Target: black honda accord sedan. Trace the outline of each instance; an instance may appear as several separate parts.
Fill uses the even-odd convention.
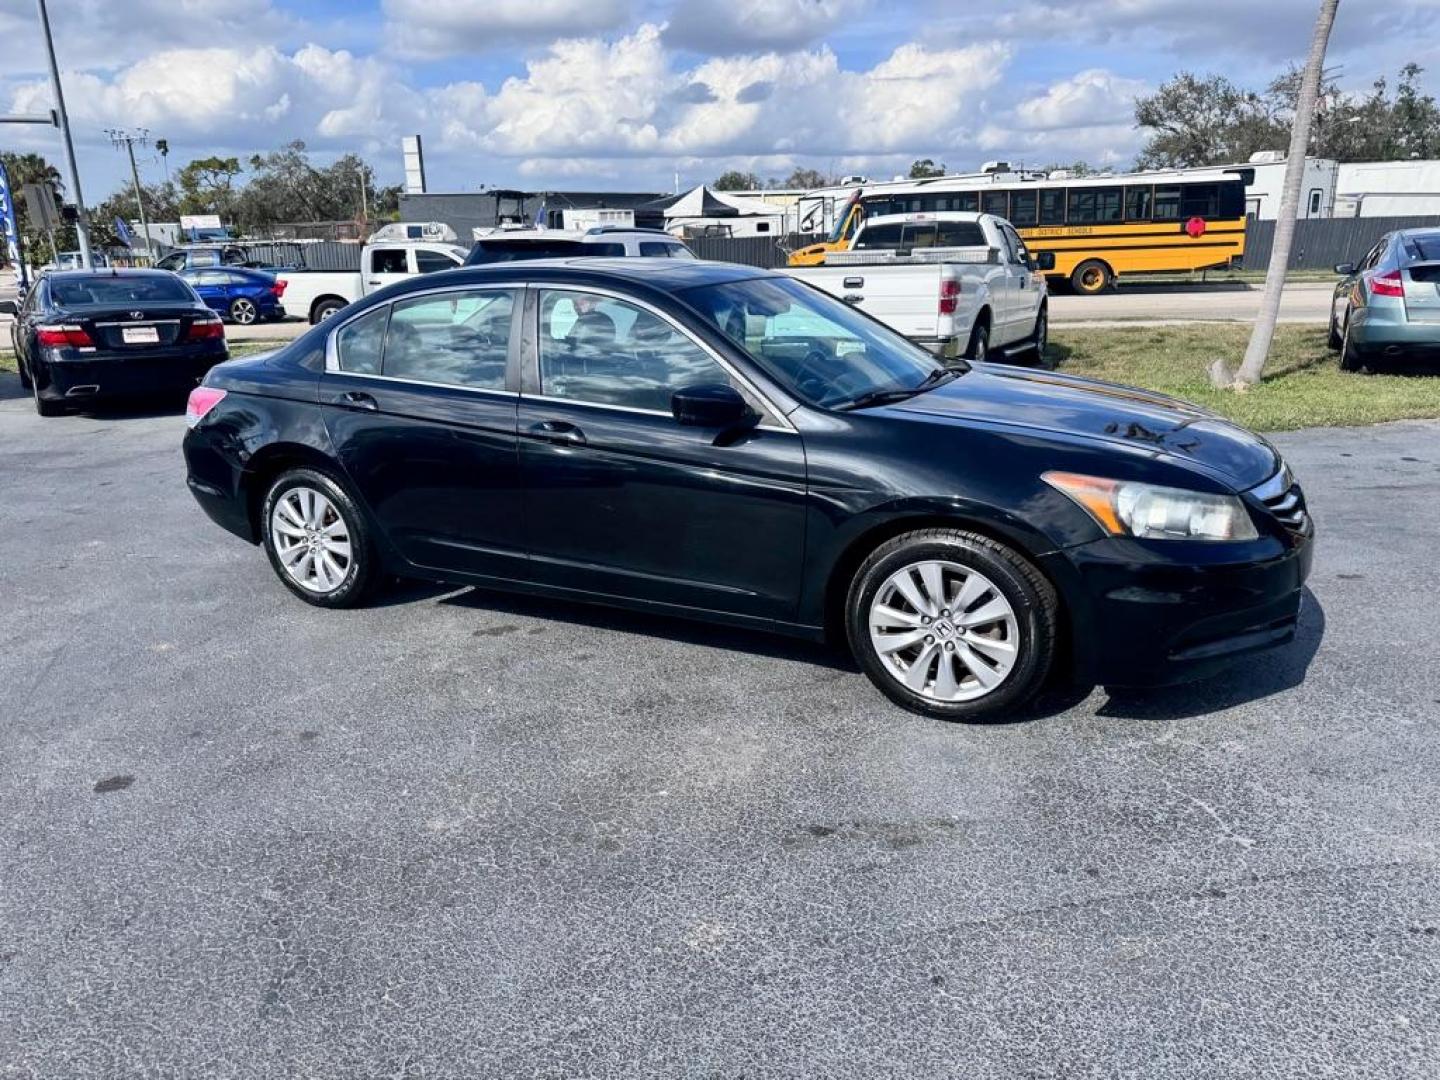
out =
[[[108,398],[180,394],[194,387],[212,366],[229,358],[222,324],[187,283],[165,270],[110,270],[53,272],[41,276],[19,307],[9,300],[0,305],[0,312],[17,316],[11,331],[22,387],[33,393],[36,410],[43,416],[59,415],[69,408]]]
[[[864,314],[791,278],[750,268],[696,261],[586,258],[439,272],[385,289],[272,354],[220,365],[191,396],[185,451],[191,492],[214,521],[265,550],[279,579],[303,601],[332,608],[355,605],[390,574],[465,583],[846,641],[871,680],[898,704],[943,718],[988,718],[1016,708],[1056,670],[1106,684],[1157,684],[1207,672],[1231,657],[1291,640],[1312,552],[1312,527],[1299,486],[1269,442],[1198,408],[1159,395],[1063,375],[984,364],[949,367]]]

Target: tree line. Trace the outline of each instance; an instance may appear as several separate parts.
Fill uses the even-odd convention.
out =
[[[240,236],[264,236],[277,225],[302,222],[358,221],[367,212],[371,222],[396,218],[400,185],[376,187],[373,168],[356,154],[347,154],[324,166],[314,165],[303,141],[293,141],[279,150],[246,158],[213,156],[194,159],[179,169],[172,179],[140,184],[149,222],[176,222],[181,215],[214,214]],[[114,223],[117,218],[129,224],[138,218],[134,186],[125,182],[89,211],[92,243],[98,247],[124,246]],[[3,159],[17,193],[27,183],[47,184],[56,191],[58,204],[66,190],[59,169],[42,155],[2,153]],[[47,235],[31,220],[23,199],[17,198],[19,221],[28,261],[41,265],[54,257]],[[72,224],[57,230],[56,243],[60,250],[75,250],[79,243]]]

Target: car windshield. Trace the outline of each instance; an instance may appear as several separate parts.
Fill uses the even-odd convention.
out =
[[[141,303],[186,302],[194,299],[189,288],[178,277],[157,274],[141,276],[99,276],[53,280],[51,284],[52,297],[57,304],[67,307]]]
[[[838,300],[792,278],[777,276],[743,280],[681,291],[681,297],[709,319],[750,356],[771,377],[805,401],[824,408],[851,408],[882,403],[885,398],[906,396],[936,384],[947,370],[922,348]]]

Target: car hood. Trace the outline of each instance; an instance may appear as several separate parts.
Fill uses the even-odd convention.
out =
[[[972,420],[1087,438],[1174,459],[1200,468],[1238,490],[1246,490],[1273,476],[1280,466],[1280,455],[1265,439],[1202,408],[1162,394],[1079,377],[978,363],[968,373],[942,386],[891,407],[892,411],[941,419]]]

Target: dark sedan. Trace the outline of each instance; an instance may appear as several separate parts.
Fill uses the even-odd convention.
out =
[[[229,358],[222,324],[185,282],[169,272],[149,270],[52,272],[42,275],[22,303],[0,302],[0,311],[16,315],[11,331],[22,386],[33,393],[36,409],[43,416],[59,415],[70,406],[90,404],[105,398],[174,395],[194,387],[212,366]]]
[[[941,718],[978,718],[1010,712],[1058,671],[1113,685],[1174,681],[1293,638],[1313,535],[1300,489],[1269,442],[1198,408],[1159,395],[1061,375],[982,364],[949,367],[854,308],[789,278],[745,267],[681,260],[572,260],[469,269],[415,279],[380,291],[271,356],[223,364],[192,394],[185,448],[190,490],[213,520],[265,550],[281,582],[309,604],[350,607],[393,574],[637,608],[845,642],[876,685],[898,704]]]

